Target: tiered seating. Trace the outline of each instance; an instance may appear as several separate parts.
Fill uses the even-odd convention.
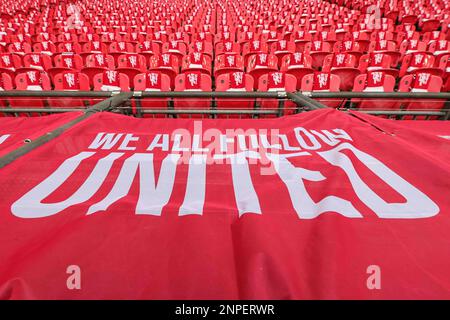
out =
[[[417,83],[411,80],[428,74],[432,80],[432,91],[448,90],[450,86],[450,34],[449,27],[450,19],[449,2],[440,0],[396,1],[360,0],[344,1],[262,0],[239,1],[169,0],[164,2],[115,0],[79,0],[71,4],[58,0],[5,0],[0,5],[0,72],[3,89],[52,90],[215,90],[278,90],[405,91],[405,83]],[[177,100],[174,104],[175,108],[208,108],[205,104]],[[380,9],[380,18],[375,18],[368,10],[374,4]],[[244,80],[237,88],[230,84],[236,76]],[[274,105],[270,101],[259,105],[264,109]],[[382,80],[382,84],[371,83],[374,78]],[[70,86],[73,75],[76,87]],[[253,108],[253,102],[243,106]],[[80,15],[72,14],[77,9]]]

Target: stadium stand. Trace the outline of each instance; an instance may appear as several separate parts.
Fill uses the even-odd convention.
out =
[[[353,0],[311,1],[291,0],[209,1],[203,0],[183,1],[179,0],[155,1],[83,0],[69,2],[56,0],[5,0],[0,5],[0,75],[3,90],[71,90],[64,80],[70,75],[76,76],[76,90],[122,91],[156,89],[145,85],[145,74],[158,74],[164,83],[158,90],[173,91],[200,90],[204,92],[225,91],[233,88],[233,83],[223,84],[239,72],[244,74],[246,92],[272,90],[268,86],[272,75],[279,75],[287,83],[283,87],[286,91],[405,92],[446,92],[449,86],[450,60],[450,3],[444,0],[396,1]],[[375,103],[352,103],[348,101],[324,103],[331,107],[365,108]],[[204,101],[196,103],[176,100],[173,105],[174,109],[190,107],[210,108]],[[199,76],[199,87],[189,88],[189,79]],[[417,86],[425,76],[431,79],[430,87]],[[268,108],[274,102],[262,103],[258,99],[254,107]],[[3,99],[2,106],[13,106],[16,102]],[[380,86],[371,82],[379,75],[383,82]],[[410,103],[402,108],[407,109],[420,104]],[[326,88],[322,88],[323,77],[327,77]],[[246,102],[242,109],[254,108]],[[165,87],[167,78],[170,82],[170,88]],[[151,104],[145,103],[142,107],[151,108]],[[246,83],[254,83],[251,90]],[[406,83],[417,85],[410,88]],[[25,107],[23,101],[18,104]]]

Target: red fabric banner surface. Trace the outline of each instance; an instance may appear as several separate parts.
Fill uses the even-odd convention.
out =
[[[448,156],[450,141],[431,134],[423,138],[425,129],[414,130],[413,125],[397,127],[397,122],[328,109],[275,119],[245,120],[138,119],[107,113],[99,113],[76,125],[55,139],[0,169],[0,299],[339,299],[450,298],[450,162],[441,160]]]

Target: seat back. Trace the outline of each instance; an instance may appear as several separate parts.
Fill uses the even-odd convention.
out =
[[[150,72],[138,74],[134,79],[134,90],[141,91],[147,91],[152,92],[159,91],[163,91],[163,92],[171,90],[171,81],[169,76],[165,74],[160,71],[150,71]],[[156,98],[154,99],[146,98],[139,100],[139,105],[137,102],[132,104],[133,113],[138,116],[147,117],[166,117],[168,114],[161,114],[145,113],[146,110],[151,109],[160,109],[165,110],[168,106],[168,98]]]

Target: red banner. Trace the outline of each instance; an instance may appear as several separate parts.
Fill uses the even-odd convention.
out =
[[[423,131],[386,120],[328,109],[275,119],[243,120],[138,119],[107,113],[99,113],[76,125],[57,138],[0,169],[0,298],[7,299],[297,299],[337,299],[450,298],[450,162],[441,160],[448,155],[450,140],[431,134],[424,137]]]

